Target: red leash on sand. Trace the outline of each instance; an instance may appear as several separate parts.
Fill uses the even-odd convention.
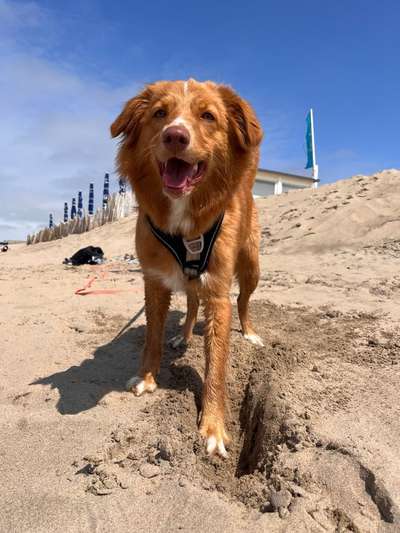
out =
[[[96,275],[90,278],[84,286],[84,287],[80,288],[75,291],[75,295],[104,295],[115,294],[123,292],[140,292],[139,290],[134,288],[122,289],[115,288],[103,289],[91,289],[92,284],[100,277]],[[101,279],[105,279],[107,276],[107,272],[101,269],[100,274]]]

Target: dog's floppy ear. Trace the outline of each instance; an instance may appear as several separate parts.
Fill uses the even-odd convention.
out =
[[[126,103],[122,111],[110,127],[111,135],[114,138],[122,134],[123,134],[126,139],[129,136],[131,142],[135,142],[138,136],[142,119],[151,99],[151,92],[149,88],[147,88],[139,94]]]
[[[259,122],[252,107],[243,99],[236,94],[230,87],[223,85],[219,85],[218,90],[225,104],[228,114],[228,119],[233,129],[234,134],[240,146],[244,150],[248,150],[249,148],[258,146],[262,140],[263,132]]]

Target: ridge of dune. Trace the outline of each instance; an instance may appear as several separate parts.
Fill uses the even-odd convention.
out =
[[[258,201],[261,221],[265,221],[270,232],[270,243],[285,252],[307,251],[317,252],[340,247],[359,246],[368,242],[372,243],[393,237],[400,233],[400,170],[391,169],[369,176],[359,175],[311,190],[307,189],[287,193],[283,196],[266,198]]]

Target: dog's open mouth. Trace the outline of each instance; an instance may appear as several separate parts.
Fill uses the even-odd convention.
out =
[[[204,174],[206,167],[206,163],[202,161],[192,164],[177,158],[171,158],[164,163],[159,163],[160,172],[163,182],[164,189],[174,196],[181,196],[191,191],[195,184],[201,180]]]

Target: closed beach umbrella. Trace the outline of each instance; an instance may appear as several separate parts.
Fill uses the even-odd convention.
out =
[[[104,178],[103,197],[103,209],[105,209],[107,207],[109,194],[109,175],[110,174],[106,173]]]
[[[119,194],[125,194],[126,192],[126,182],[121,178],[119,178]]]
[[[89,215],[93,215],[94,211],[94,184],[92,183],[90,183],[89,188],[89,192],[88,211]]]
[[[71,219],[74,219],[76,216],[76,199],[74,198],[72,198],[71,215]]]
[[[83,200],[82,193],[80,190],[78,193],[78,208],[77,213],[79,218],[81,218],[83,214]]]

